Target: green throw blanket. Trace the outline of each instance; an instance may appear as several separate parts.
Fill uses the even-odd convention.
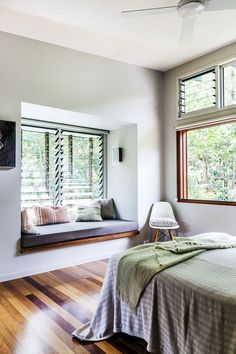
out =
[[[228,242],[221,243],[214,241],[210,242],[196,241],[191,238],[177,238],[176,240],[169,242],[159,242],[141,245],[130,249],[124,253],[119,260],[117,270],[117,274],[116,285],[118,294],[121,299],[126,302],[132,311],[135,312],[142,294],[149,282],[155,274],[167,268],[182,262],[207,250],[231,248],[236,248],[236,243]]]

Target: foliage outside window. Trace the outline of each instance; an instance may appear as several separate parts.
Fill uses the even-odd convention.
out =
[[[22,173],[21,178],[22,186],[21,191],[22,207],[31,207],[37,205],[67,205],[70,209],[75,209],[80,199],[89,199],[102,197],[104,192],[104,136],[66,131],[59,129],[46,129],[34,127],[22,126]]]
[[[103,196],[103,140],[103,136],[93,136],[78,134],[73,135],[65,131],[63,141],[63,158],[64,156],[63,165],[63,204],[71,208],[75,207],[80,199],[91,199],[98,198]]]
[[[236,205],[236,122],[182,131],[178,131],[178,200],[183,201],[202,202],[224,204],[232,204]]]
[[[214,110],[219,110],[225,107],[236,105],[236,62],[232,62],[225,65],[217,65],[213,68],[207,70],[190,76],[181,78],[179,81],[179,117],[184,117],[190,115],[195,115]]]

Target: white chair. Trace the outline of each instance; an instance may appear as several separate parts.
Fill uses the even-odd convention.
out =
[[[149,221],[149,226],[154,229],[156,230],[154,237],[154,242],[158,241],[159,231],[160,230],[168,230],[169,235],[171,240],[175,239],[172,233],[172,230],[180,228],[175,218],[171,205],[167,202],[157,202],[153,204],[153,205]]]

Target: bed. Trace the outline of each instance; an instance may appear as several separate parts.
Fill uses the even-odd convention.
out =
[[[236,248],[224,249],[207,251],[156,274],[146,288],[139,303],[136,315],[132,312],[125,302],[120,301],[116,291],[116,273],[117,265],[120,255],[113,256],[110,260],[98,306],[92,321],[86,324],[72,334],[81,340],[94,341],[109,338],[115,333],[121,332],[144,339],[147,343],[147,350],[152,353],[171,354],[231,354],[236,353]],[[230,236],[224,235],[218,236],[229,240]]]

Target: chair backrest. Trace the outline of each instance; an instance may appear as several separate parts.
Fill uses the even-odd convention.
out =
[[[167,202],[155,202],[153,205],[150,217],[150,220],[154,220],[160,218],[169,218],[175,221],[176,221],[171,205]]]

